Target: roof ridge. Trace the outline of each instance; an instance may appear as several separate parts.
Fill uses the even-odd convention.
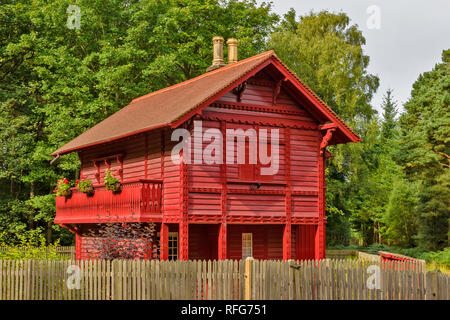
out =
[[[211,75],[221,71],[227,70],[231,68],[242,64],[246,62],[252,61],[265,55],[269,56],[276,56],[274,50],[269,50],[254,56],[252,56],[232,64],[227,65],[211,71],[210,72],[206,72],[200,75],[195,77],[178,83],[171,86],[167,87],[157,90],[136,98],[132,100],[129,104],[130,105],[136,102],[153,95],[153,94],[165,92],[181,86],[186,85],[194,81]]]

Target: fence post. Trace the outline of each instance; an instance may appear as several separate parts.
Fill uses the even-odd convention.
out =
[[[427,271],[425,275],[426,281],[425,286],[426,284],[426,300],[437,300],[439,299],[438,294],[438,273],[435,271]]]
[[[244,268],[244,300],[251,300],[251,285],[252,285],[251,281],[252,273],[251,275],[253,257],[247,257],[245,261]]]

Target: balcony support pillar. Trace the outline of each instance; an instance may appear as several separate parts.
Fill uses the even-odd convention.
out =
[[[223,260],[227,259],[227,224],[222,222],[219,226],[218,243],[218,258],[219,260]]]
[[[167,224],[165,223],[161,223],[160,236],[160,260],[163,261],[168,260],[168,255],[169,237],[169,229]]]

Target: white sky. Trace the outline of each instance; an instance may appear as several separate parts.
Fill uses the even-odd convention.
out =
[[[303,15],[312,11],[317,12],[325,9],[334,12],[345,12],[351,19],[351,24],[357,24],[367,41],[363,51],[370,57],[369,73],[376,74],[380,79],[380,86],[372,102],[373,106],[380,111],[382,97],[388,88],[394,89],[394,95],[400,106],[409,99],[413,84],[421,73],[431,70],[441,59],[442,50],[450,48],[450,0],[311,0],[273,0],[273,11],[282,16],[292,7],[296,10],[297,15]],[[380,29],[368,28],[368,22],[374,11],[367,13],[368,8],[374,5],[378,6],[380,10]]]

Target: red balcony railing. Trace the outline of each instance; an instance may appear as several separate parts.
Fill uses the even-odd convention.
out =
[[[161,216],[162,190],[162,180],[153,180],[141,179],[134,181],[126,182],[122,184],[121,191],[116,193],[105,189],[104,185],[94,185],[95,191],[93,195],[89,196],[73,188],[71,197],[56,197],[56,212],[55,223],[89,223],[112,222],[146,222],[151,221]]]

